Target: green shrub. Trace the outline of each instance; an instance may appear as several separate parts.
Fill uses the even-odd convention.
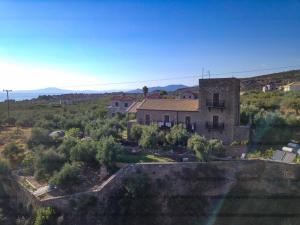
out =
[[[57,151],[62,154],[67,158],[65,159],[69,159],[70,157],[70,153],[71,149],[75,147],[79,141],[78,139],[71,137],[68,137],[64,138],[63,142],[58,146]]]
[[[54,143],[53,142],[53,141],[49,135],[50,131],[43,128],[33,128],[31,133],[31,137],[29,139],[27,143],[29,148],[32,148],[36,146],[41,145],[49,146]]]
[[[207,156],[207,152],[206,150],[207,144],[208,144],[206,139],[204,137],[197,134],[194,134],[188,139],[187,148],[191,150],[195,151],[197,159],[201,161],[204,160],[206,160]]]
[[[5,225],[7,220],[7,219],[4,214],[2,208],[0,208],[0,225]]]
[[[186,146],[188,138],[189,138],[189,134],[185,128],[184,129],[182,125],[176,125],[171,128],[169,133],[166,135],[166,139],[168,143],[174,147],[177,146]]]
[[[53,176],[50,180],[50,184],[59,186],[64,188],[68,187],[72,187],[71,186],[79,183],[80,179],[79,174],[80,176],[80,168],[78,164],[72,164],[66,163],[59,172],[53,175]]]
[[[45,179],[50,176],[56,171],[60,170],[63,165],[64,165],[65,161],[66,161],[64,156],[56,152],[52,149],[51,149],[44,152],[39,153],[37,157],[36,162],[35,175],[37,179]]]
[[[157,147],[159,139],[159,131],[158,126],[154,125],[150,125],[152,126],[144,126],[143,129],[141,138],[139,141],[139,146],[140,146],[144,149],[152,149]]]
[[[3,159],[0,158],[0,175],[6,175],[9,171],[9,164],[7,160]]]
[[[82,162],[88,164],[93,164],[97,163],[96,158],[97,147],[97,143],[95,141],[89,140],[82,140],[84,141],[79,141],[76,146],[73,147],[70,152],[70,157],[71,161]]]
[[[54,209],[50,207],[45,207],[47,208],[41,208],[37,210],[36,217],[34,224],[35,225],[55,225],[56,223],[56,213]]]
[[[130,138],[137,142],[139,141],[142,135],[143,127],[143,126],[136,124],[134,125],[133,125],[130,131]]]
[[[216,139],[207,140],[203,137],[197,134],[194,134],[189,138],[187,147],[192,150],[196,152],[196,158],[201,161],[207,161],[213,156],[223,156],[225,152],[225,149],[221,141],[220,141]]]
[[[2,153],[5,157],[9,159],[13,159],[17,157],[19,153],[23,152],[22,151],[18,145],[14,142],[12,142],[8,144],[4,147],[4,149]]]
[[[34,172],[34,168],[36,161],[36,157],[34,153],[32,152],[28,152],[25,156],[22,162],[23,169],[24,173],[29,174],[33,174]]]
[[[118,155],[120,154],[122,150],[122,146],[118,142],[117,143],[111,135],[110,137],[106,137],[101,139],[100,142],[97,154],[97,158],[100,164],[107,166],[108,168],[112,168],[115,167],[115,164],[117,160]]]
[[[68,132],[67,130],[65,134],[67,137],[71,137],[76,138],[80,137],[81,132],[79,128],[72,128],[68,130]]]

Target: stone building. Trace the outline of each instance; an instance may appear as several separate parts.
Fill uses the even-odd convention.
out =
[[[135,103],[135,98],[130,96],[125,95],[123,94],[124,95],[113,96],[111,99],[111,104],[108,108],[108,112],[107,114],[109,118],[113,117],[119,113],[120,114],[125,114],[127,110],[131,105]]]
[[[189,90],[185,90],[185,91],[180,92],[178,96],[177,97],[177,98],[182,99],[196,99],[198,98],[198,94],[193,92],[194,91]]]
[[[262,87],[262,91],[264,92],[268,92],[276,90],[276,85],[274,83],[270,83],[270,84],[265,85]]]
[[[222,140],[224,144],[229,144],[234,141],[244,141],[249,139],[249,126],[240,126],[240,83],[239,79],[233,78],[224,78],[220,79],[199,79],[199,99],[145,99],[133,108],[136,112],[127,111],[130,113],[136,113],[136,123],[145,125],[156,124],[160,127],[171,127],[176,124],[181,124],[189,130],[199,133],[209,139],[214,139],[214,138]],[[129,121],[129,130],[132,125],[135,121]]]
[[[292,91],[300,91],[300,82],[293,82],[289,84],[288,84],[284,86],[283,85],[283,89],[285,92]]]

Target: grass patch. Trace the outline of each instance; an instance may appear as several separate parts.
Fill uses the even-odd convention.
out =
[[[142,153],[134,154],[136,155],[132,154],[124,153],[119,156],[118,158],[118,162],[127,163],[135,163],[152,162],[174,162],[174,160],[170,158],[157,156],[153,154],[149,153],[141,152]]]

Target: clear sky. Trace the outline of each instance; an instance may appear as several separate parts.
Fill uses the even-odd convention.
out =
[[[271,68],[297,64],[300,69],[300,0],[212,0],[208,1],[170,0],[123,0],[117,1],[107,0],[42,0],[0,0],[0,89],[31,89],[49,87],[56,87],[70,89],[129,89],[146,85],[151,86],[181,83],[191,85],[197,85],[197,78],[174,79],[173,80],[116,85],[107,83],[164,79],[183,76],[200,76],[202,67],[215,73]],[[250,73],[241,73],[236,76],[246,76]]]

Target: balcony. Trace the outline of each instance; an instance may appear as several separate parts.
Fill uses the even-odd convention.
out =
[[[225,107],[225,101],[223,100],[216,101],[206,100],[206,105],[209,109],[213,108],[224,109]]]
[[[224,129],[224,123],[218,123],[206,122],[206,128],[210,131],[215,130],[219,131],[223,131]]]

